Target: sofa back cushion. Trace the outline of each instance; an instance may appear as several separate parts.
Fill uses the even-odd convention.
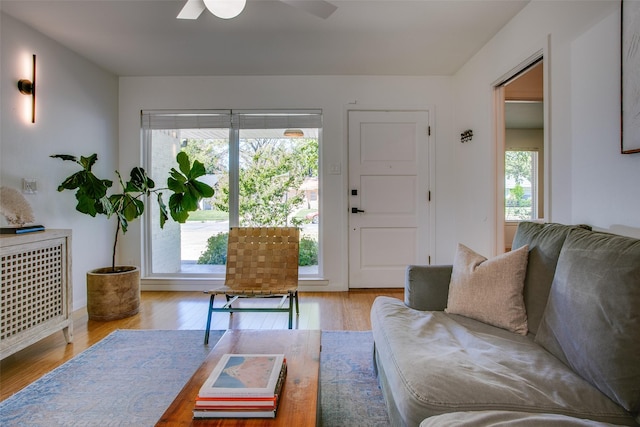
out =
[[[560,254],[548,302],[535,340],[610,398],[629,411],[637,413],[640,409],[640,240],[579,229],[573,229],[569,233]]]
[[[528,328],[531,333],[536,334],[540,320],[544,311],[553,279],[560,251],[568,233],[573,227],[565,225],[549,223],[545,224],[529,222],[521,222],[518,226],[512,245],[513,250],[529,245],[529,253],[527,269],[524,285],[524,300],[528,321]]]

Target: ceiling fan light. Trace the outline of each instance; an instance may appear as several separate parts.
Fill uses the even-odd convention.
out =
[[[235,17],[239,15],[244,9],[246,4],[246,0],[204,0],[204,4],[209,11],[216,16],[223,19],[230,19]]]

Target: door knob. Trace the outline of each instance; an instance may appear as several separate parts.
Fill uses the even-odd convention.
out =
[[[362,210],[361,210],[355,207],[351,208],[351,213],[363,213],[366,211]]]

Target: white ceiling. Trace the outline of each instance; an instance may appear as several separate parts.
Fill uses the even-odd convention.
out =
[[[276,0],[248,0],[245,10],[236,18],[229,20],[218,19],[206,11],[195,21],[175,19],[186,0],[0,0],[0,10],[37,30],[119,76],[258,75],[452,75],[499,30],[527,4],[528,0],[329,0],[339,8],[326,20]]]
[[[507,129],[542,129],[544,126],[544,106],[543,102],[511,102],[507,101],[505,104],[505,124]]]

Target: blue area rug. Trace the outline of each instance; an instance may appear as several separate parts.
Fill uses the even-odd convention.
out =
[[[212,331],[209,346],[202,345],[203,331],[118,330],[82,353],[4,401],[0,403],[0,425],[28,427],[81,426],[153,426],[222,335],[224,331]],[[373,339],[370,332],[336,332],[322,332],[321,377],[321,413],[323,426],[385,426],[389,424],[384,401],[372,368]]]

